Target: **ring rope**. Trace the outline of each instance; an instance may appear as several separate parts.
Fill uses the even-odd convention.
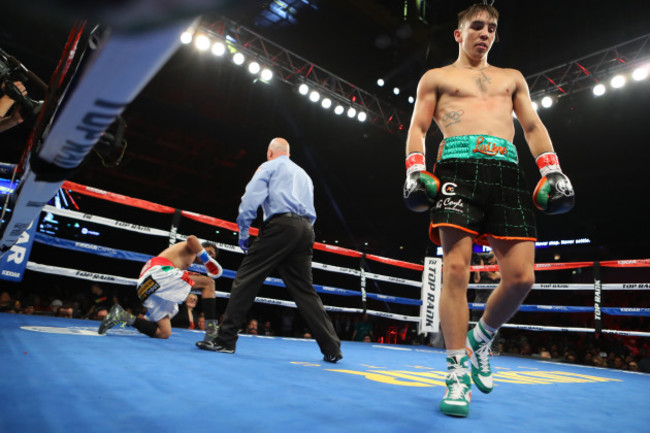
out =
[[[593,291],[595,286],[591,283],[569,283],[565,284],[559,283],[537,283],[532,286],[533,290],[565,291],[568,290]],[[610,283],[606,284],[602,284],[602,290],[632,290],[643,291],[650,290],[650,283],[620,283],[616,284]],[[494,289],[499,285],[495,284],[469,284],[468,289]]]
[[[130,206],[161,213],[174,213],[175,209],[171,207],[158,204],[139,199],[135,199],[122,195],[74,183],[66,180],[61,187],[78,193]],[[189,211],[182,210],[182,215],[199,222],[223,228],[237,232],[239,231],[237,224],[223,220]],[[379,256],[366,253],[365,258],[386,264],[414,270],[423,271],[424,269],[423,265],[408,262]],[[314,249],[338,254],[351,257],[361,258],[365,253],[341,247],[315,242]],[[257,235],[259,230],[251,226],[249,234]]]
[[[50,205],[45,205],[43,211],[52,214],[85,221],[129,231],[158,236],[167,237],[171,235],[170,231],[163,230],[145,226],[128,223],[113,219],[80,212],[67,209],[60,209]],[[418,289],[422,282],[395,277],[366,272],[366,278],[418,287]],[[341,267],[314,262],[313,267],[324,270],[358,276],[362,275],[360,271]],[[217,243],[219,248],[235,252],[242,253],[241,248],[223,243]],[[46,243],[46,235],[41,235],[40,239]],[[187,238],[180,234],[175,235],[180,238]]]
[[[75,211],[68,209],[61,209],[47,204],[42,210],[53,214],[79,220],[88,221],[107,226],[151,235],[168,237],[171,232],[140,225],[132,224],[113,219]],[[533,290],[586,290],[590,291],[594,289],[593,284],[586,283],[566,284],[557,284],[533,284]],[[364,272],[366,278],[381,281],[401,284],[419,288],[423,284],[418,281],[366,272]],[[361,271],[354,269],[314,262],[312,267],[322,270],[357,276],[361,276]],[[629,284],[602,284],[603,290],[619,290],[621,287],[626,290],[650,290],[650,284],[645,283]],[[497,284],[469,284],[468,289],[495,289]],[[241,249],[236,246],[219,242],[217,247],[230,251],[241,253]],[[488,270],[497,270],[499,266],[493,265],[487,266],[477,266],[471,268],[491,268]],[[38,238],[45,243],[46,236],[39,233]],[[576,264],[571,262],[569,267],[560,269],[569,269]],[[549,270],[550,266],[543,266],[543,270]],[[186,238],[186,236],[176,234],[180,238]],[[108,249],[105,247],[95,246],[95,248]],[[551,265],[563,265],[563,263],[554,263]],[[57,243],[53,239],[46,242]],[[615,262],[631,262],[633,262],[629,260]],[[591,262],[579,262],[582,264]],[[76,244],[83,244],[78,242]]]
[[[128,278],[58,267],[40,264],[32,262],[27,262],[27,268],[33,271],[66,276],[70,277],[99,282],[129,285],[133,285],[137,284],[137,279]],[[537,331],[572,332],[595,332],[595,328],[565,327],[561,327],[537,325],[527,325],[506,323],[501,327]],[[419,317],[408,316],[385,312],[370,310],[365,311],[370,315],[403,321],[415,322],[419,322]],[[650,337],[650,332],[613,330],[601,329],[601,333],[629,336]],[[295,307],[295,303],[291,301],[286,301],[260,297],[256,297],[254,302],[276,305]],[[339,307],[329,306],[325,305],[326,311],[356,313],[361,313],[364,311],[359,308]],[[217,291],[217,296],[224,298],[229,297],[229,293]],[[605,313],[608,308],[603,308]]]
[[[522,305],[521,311],[570,312],[595,312],[596,320],[595,333],[616,333],[622,335],[647,335],[634,331],[603,330],[600,326],[600,313],[613,315],[647,316],[650,309],[638,308],[600,308],[600,291],[625,289],[636,290],[650,290],[650,284],[603,285],[598,275],[593,285],[589,284],[536,284],[533,288],[539,290],[593,290],[595,295],[595,307],[567,307]],[[169,207],[104,191],[96,188],[91,188],[70,182],[65,182],[63,188],[99,198],[152,211],[180,214],[190,219],[234,231],[238,231],[236,224],[215,218],[188,211],[182,211]],[[619,260],[598,262],[548,263],[534,264],[536,271],[593,267],[595,273],[599,267],[650,267],[650,258],[639,260]],[[423,272],[425,266],[412,263],[371,255],[348,249],[325,244],[315,243],[314,249],[351,257],[364,258]],[[355,270],[318,263],[314,263],[314,268],[374,279],[387,282],[395,282],[421,288],[421,282],[368,273],[365,269]],[[162,236],[170,236],[170,232],[81,213],[67,215],[83,216],[82,220],[89,220],[124,229]],[[319,286],[315,289],[321,292],[339,294],[346,296],[364,296],[363,292],[350,291],[326,286]],[[393,302],[405,299],[410,303],[422,305],[420,300],[392,297],[384,295],[372,294],[377,299]],[[499,269],[498,265],[471,266],[471,271],[491,271]],[[506,324],[505,327],[518,327],[524,329],[538,330],[546,327],[524,325]],[[219,244],[222,248],[235,252],[240,252],[239,248],[231,245]],[[284,285],[280,279],[269,279],[267,283],[273,285]],[[558,328],[558,330],[574,329],[589,332],[595,332],[590,328]],[[382,316],[389,317],[393,313],[367,312]],[[494,288],[483,285],[470,285],[470,288]],[[474,309],[482,309],[485,305],[469,304]],[[256,235],[259,231],[252,227],[251,234]],[[272,299],[271,303],[285,302]],[[62,210],[48,208],[49,212]],[[418,318],[411,318],[410,321],[418,321]],[[554,330],[552,326],[547,330]]]
[[[502,325],[503,328],[512,328],[535,331],[569,332],[587,332],[592,333],[596,332],[596,328],[567,327],[544,326],[542,325],[536,326],[532,325],[511,324],[507,323]],[[624,336],[629,336],[650,337],[650,332],[634,331],[629,331],[606,329],[601,329],[600,333],[612,334]]]
[[[518,311],[521,312],[554,312],[577,313],[593,313],[595,309],[593,306],[569,306],[547,305],[538,305],[522,304]],[[650,317],[650,308],[624,307],[602,307],[601,311],[606,314],[618,316]],[[485,306],[485,303],[469,303],[470,307],[477,310],[484,310]]]
[[[145,254],[95,245],[88,243],[62,239],[36,232],[35,241],[46,245],[113,258],[142,262],[149,260],[153,256]],[[128,278],[48,266],[30,262],[29,269],[42,272],[54,273],[58,272],[67,276],[78,276],[83,275],[86,279],[90,279],[118,284],[135,285],[138,280]],[[554,312],[577,313],[594,313],[594,307],[588,306],[573,306],[533,305],[524,304],[520,306],[519,311],[526,312]],[[650,308],[610,307],[602,307],[602,313],[619,316],[637,316],[650,317]],[[421,300],[412,299],[372,293],[367,293],[368,298],[408,305],[422,305]],[[362,292],[328,286],[313,284],[318,292],[348,296],[360,296]],[[280,287],[285,287],[284,282],[278,278],[269,277],[265,280],[265,284]],[[205,273],[204,265],[191,264],[190,271]],[[470,309],[481,310],[485,307],[485,303],[469,303]],[[234,279],[236,275],[235,271],[224,269],[224,277]]]
[[[41,264],[29,261],[26,268],[32,271],[93,281],[98,282],[135,286],[137,283],[137,279],[73,269]],[[418,322],[420,317],[371,310],[365,310],[370,315],[388,318],[401,321]],[[297,308],[295,302],[261,297],[256,297],[254,302],[276,305],[287,306]],[[362,313],[364,310],[359,308],[341,307],[330,306],[326,305],[325,309],[329,311],[338,312]],[[216,291],[217,296],[221,298],[230,298],[230,293],[226,292]],[[224,277],[234,278],[234,275],[229,275],[224,269]],[[317,290],[323,286],[313,285]],[[356,292],[357,297],[361,292]],[[265,281],[265,285],[269,282]]]
[[[39,243],[60,248],[98,255],[106,257],[140,262],[144,263],[154,256],[150,255],[96,245],[91,243],[74,241],[58,238],[40,233],[36,233],[34,240]],[[373,293],[367,293],[367,297],[373,299],[406,305],[421,305],[421,300]],[[328,286],[313,284],[317,292],[335,294],[346,296],[360,296],[363,294],[359,291],[351,290]],[[281,279],[272,277],[267,277],[263,284],[280,287],[286,287],[284,283]],[[197,264],[192,264],[188,270],[195,272],[205,273],[205,266]],[[223,276],[230,279],[234,279],[236,275],[235,271],[227,269],[223,269]]]
[[[60,209],[50,205],[45,205],[44,211],[57,215],[79,220],[89,221],[98,224],[140,233],[166,237],[171,236],[169,231],[128,223],[113,219],[66,209]],[[594,286],[590,283],[562,284],[533,284],[533,290],[593,290]],[[396,283],[421,288],[421,282],[391,276],[387,276],[369,272],[365,272],[365,278],[386,282]],[[572,269],[578,267],[590,267],[594,262],[562,263],[538,264],[541,270]],[[357,276],[361,276],[361,271],[322,263],[314,262],[313,268]],[[602,266],[622,267],[629,265],[638,267],[648,260],[622,260],[621,261],[601,262]],[[637,290],[650,290],[650,284],[644,283],[635,284],[631,283],[622,285],[624,289]],[[218,247],[230,251],[241,253],[241,248],[229,244],[217,243]],[[494,289],[498,285],[486,284],[469,284],[469,289]],[[498,270],[498,265],[488,265],[486,266],[472,266],[472,270],[482,270],[493,271]],[[621,284],[602,284],[603,290],[618,290]]]
[[[566,263],[545,263],[535,264],[535,270],[548,270],[571,269],[591,267],[597,262],[568,262]],[[599,262],[600,266],[621,268],[628,267],[650,267],[650,259],[634,259],[630,260],[616,260]],[[476,265],[471,267],[472,271],[499,271],[499,265]]]

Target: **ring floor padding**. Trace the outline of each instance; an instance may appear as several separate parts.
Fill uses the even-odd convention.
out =
[[[461,420],[442,415],[437,407],[444,392],[444,351],[421,346],[384,345],[343,341],[344,359],[336,364],[325,364],[314,340],[241,336],[235,355],[200,351],[193,344],[204,336],[202,332],[176,329],[169,340],[157,340],[141,335],[131,328],[111,329],[105,337],[95,334],[99,323],[94,321],[0,313],[0,387],[3,397],[0,406],[0,432],[198,432],[405,432],[591,432],[649,432],[650,420],[650,375],[504,356],[492,357],[496,386],[490,395],[481,394],[475,387],[469,417]]]

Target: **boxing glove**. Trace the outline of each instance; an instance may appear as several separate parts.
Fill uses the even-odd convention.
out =
[[[435,203],[435,199],[440,189],[440,180],[434,175],[426,171],[424,154],[419,152],[410,153],[406,160],[406,168],[407,172],[403,190],[403,196],[405,203],[409,210],[416,212],[424,212],[430,209]]]
[[[205,249],[204,249],[196,255],[205,266],[207,274],[211,277],[215,279],[221,277],[223,270],[219,263],[213,258],[209,255]]]
[[[573,186],[567,176],[561,171],[557,155],[553,152],[548,152],[540,154],[535,160],[542,176],[535,189],[533,195],[533,200],[536,207],[546,213],[551,215],[562,214],[568,212],[574,207],[575,197]]]

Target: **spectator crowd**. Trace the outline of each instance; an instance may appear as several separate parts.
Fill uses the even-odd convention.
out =
[[[595,338],[593,333],[524,331],[510,328],[502,328],[493,344],[492,351],[494,355],[525,356],[559,362],[650,373],[650,339],[608,334]],[[0,313],[9,313],[50,316],[101,321],[115,303],[119,303],[135,316],[144,317],[147,313],[134,294],[126,295],[107,289],[93,282],[86,291],[68,291],[60,289],[23,293],[19,290],[13,293],[7,290],[0,291]],[[330,318],[340,339],[350,341],[435,346],[430,340],[419,334],[413,325],[384,318],[371,317],[367,314],[333,313]],[[312,338],[311,332],[298,312],[292,308],[258,304],[252,309],[246,325],[240,332],[255,335]],[[205,321],[198,305],[196,294],[191,293],[172,322],[172,327],[205,330]],[[221,311],[225,308],[225,299]]]

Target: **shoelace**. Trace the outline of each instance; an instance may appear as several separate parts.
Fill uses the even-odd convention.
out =
[[[125,316],[122,311],[120,311],[114,316],[113,320],[116,324],[117,325],[124,323],[126,323],[126,319]]]
[[[461,399],[465,399],[464,392],[465,385],[460,382],[458,375],[459,371],[450,371],[451,378],[454,382],[450,385],[450,391],[448,397],[450,399],[456,400]]]
[[[479,365],[482,373],[490,374],[489,361],[489,356],[492,354],[491,345],[489,342],[475,351],[476,356],[479,360]]]

